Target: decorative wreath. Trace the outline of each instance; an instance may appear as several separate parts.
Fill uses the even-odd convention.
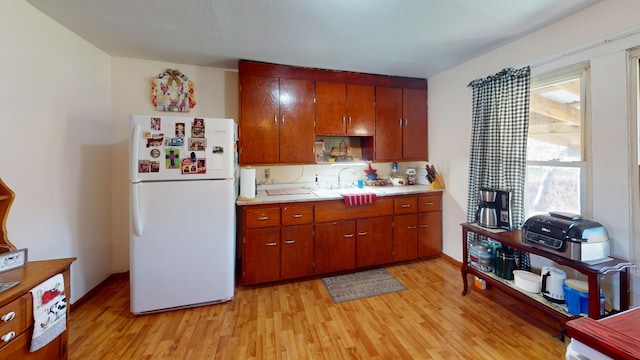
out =
[[[194,86],[192,81],[178,70],[167,69],[166,71],[161,73],[156,77],[152,79],[151,92],[152,104],[160,111],[187,112],[197,104],[194,99]]]

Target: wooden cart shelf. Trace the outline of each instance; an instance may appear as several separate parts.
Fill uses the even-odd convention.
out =
[[[513,286],[493,274],[484,272],[473,267],[468,264],[468,247],[469,233],[473,233],[483,237],[492,239],[506,246],[546,258],[558,264],[572,268],[587,276],[589,287],[588,300],[589,318],[600,319],[600,293],[601,277],[607,273],[619,274],[619,284],[620,312],[629,309],[630,303],[630,289],[629,285],[630,277],[629,268],[636,266],[626,260],[613,257],[607,261],[596,264],[591,264],[565,258],[528,245],[523,241],[523,230],[496,232],[481,227],[474,223],[462,223],[463,256],[462,275],[464,286],[462,295],[466,295],[468,288],[467,274],[472,274],[484,280],[489,284],[498,287],[518,299],[548,314],[564,323],[568,320],[577,317],[541,297],[534,296]]]

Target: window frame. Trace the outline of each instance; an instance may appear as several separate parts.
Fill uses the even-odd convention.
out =
[[[589,109],[590,103],[590,63],[586,61],[539,74],[532,74],[531,81],[531,90],[567,80],[580,78],[580,97],[581,143],[580,154],[581,160],[577,161],[543,160],[526,160],[526,164],[527,172],[530,166],[542,166],[562,168],[576,168],[580,170],[580,177],[579,181],[580,191],[579,195],[581,215],[588,217],[592,215],[591,198],[591,165],[591,151],[590,142],[586,140],[590,137],[590,113]],[[527,188],[526,179],[525,180],[525,189]],[[525,211],[530,211],[526,207]]]

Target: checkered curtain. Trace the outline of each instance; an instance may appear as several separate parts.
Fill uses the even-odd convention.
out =
[[[511,191],[512,201],[512,228],[520,229],[524,221],[524,187],[526,167],[526,149],[529,119],[530,81],[530,70],[528,66],[520,69],[508,68],[486,78],[476,79],[469,84],[473,90],[471,143],[470,147],[467,221],[471,222],[476,221],[476,211],[479,201],[479,189],[484,187]],[[528,256],[524,256],[520,265],[528,266]]]

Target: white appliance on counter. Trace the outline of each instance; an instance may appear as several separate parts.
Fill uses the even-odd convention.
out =
[[[223,119],[146,115],[130,115],[130,122],[129,194],[130,200],[130,310],[134,315],[223,302],[233,299],[235,287],[235,204],[238,189],[237,140],[237,127],[233,119]]]

